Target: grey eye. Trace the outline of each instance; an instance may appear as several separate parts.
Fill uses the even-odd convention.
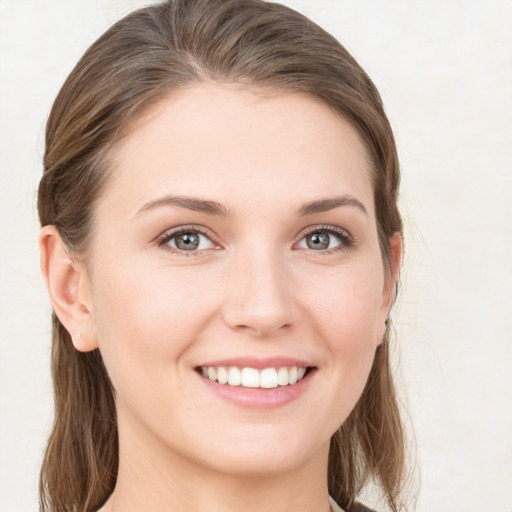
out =
[[[161,243],[175,249],[188,252],[197,251],[211,249],[214,245],[208,236],[196,230],[189,230],[185,231],[181,231],[170,235]]]
[[[306,244],[309,249],[318,250],[324,250],[329,248],[331,240],[331,235],[325,232],[316,232],[308,234],[305,238]]]
[[[194,250],[198,248],[200,243],[200,238],[198,233],[191,232],[189,233],[183,233],[178,235],[174,237],[175,244],[178,249],[187,251]]]
[[[326,251],[349,248],[352,244],[352,242],[349,235],[334,228],[330,229],[325,228],[321,228],[305,234],[298,244],[299,248],[312,250],[315,251]]]

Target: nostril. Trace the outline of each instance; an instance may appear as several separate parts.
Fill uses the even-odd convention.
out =
[[[271,325],[262,325],[263,323],[262,321],[259,326],[257,322],[255,322],[254,325],[240,324],[235,325],[234,328],[238,330],[243,331],[253,332],[259,336],[265,336],[274,334],[280,331],[289,331],[292,327],[292,323],[287,323],[282,325],[278,327]]]

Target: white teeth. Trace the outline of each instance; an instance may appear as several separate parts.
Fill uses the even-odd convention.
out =
[[[228,374],[227,370],[223,367],[219,367],[218,369],[217,367],[217,379],[220,384],[224,384],[228,382]]]
[[[211,367],[209,367],[208,370],[208,378],[213,381],[217,380],[217,372],[215,368]]]
[[[277,376],[277,371],[273,368],[268,368],[261,371],[260,380],[260,386],[263,388],[273,388],[277,387],[278,383]]]
[[[229,370],[228,375],[228,384],[232,386],[237,386],[241,385],[241,374],[239,369],[235,367],[231,367]]]
[[[289,381],[288,380],[288,369],[285,367],[283,367],[278,370],[277,375],[277,379],[278,385],[283,386],[288,385]]]
[[[298,382],[305,376],[306,368],[293,366],[291,367],[267,368],[260,370],[248,367],[240,369],[236,367],[201,367],[200,370],[203,377],[221,384],[227,384],[231,386],[240,386],[251,388],[264,388],[268,389],[280,386],[292,385]]]
[[[244,368],[241,373],[242,386],[255,388],[260,386],[260,379],[258,370],[251,368]]]

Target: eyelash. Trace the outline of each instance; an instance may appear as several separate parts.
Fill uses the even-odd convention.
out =
[[[299,241],[294,246],[301,242],[309,235],[316,233],[325,233],[329,235],[333,235],[341,242],[333,248],[324,250],[318,250],[308,249],[313,253],[326,255],[338,252],[344,252],[350,250],[356,244],[351,235],[345,229],[330,225],[324,225],[308,228],[301,233]],[[167,245],[172,239],[182,234],[191,233],[197,233],[207,238],[213,245],[217,245],[208,231],[200,226],[184,226],[165,232],[157,238],[157,245],[171,252],[186,256],[196,256],[212,249],[206,249],[186,251],[174,248]]]
[[[323,225],[319,226],[315,226],[311,228],[307,228],[301,233],[299,243],[309,235],[316,233],[326,233],[329,235],[333,235],[341,242],[336,247],[329,249],[318,251],[312,249],[308,249],[313,253],[327,255],[339,252],[344,252],[349,250],[354,247],[355,241],[348,231],[339,227],[330,225]]]
[[[197,233],[207,238],[213,245],[217,245],[214,241],[210,233],[205,229],[199,226],[184,226],[165,232],[157,238],[157,245],[173,253],[179,254],[187,257],[200,255],[201,253],[212,249],[193,250],[189,251],[177,249],[167,245],[172,239],[182,234]]]

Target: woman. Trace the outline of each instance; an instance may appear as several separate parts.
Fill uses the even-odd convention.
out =
[[[355,499],[370,480],[379,485],[391,510],[401,510],[404,467],[403,433],[389,364],[389,317],[399,272],[402,226],[397,204],[399,170],[392,132],[373,82],[339,43],[303,16],[283,6],[256,0],[172,0],[130,14],[105,33],[84,55],[59,92],[48,121],[43,175],[39,190],[41,264],[53,306],[53,372],[55,392],[55,420],[41,472],[41,504],[44,511],[292,511],[365,510]]]

